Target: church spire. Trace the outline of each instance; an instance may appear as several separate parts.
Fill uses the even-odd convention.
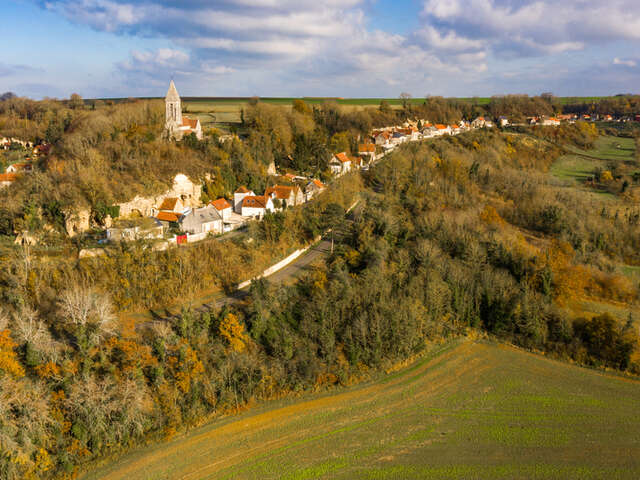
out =
[[[165,101],[170,102],[176,102],[180,101],[180,97],[176,88],[173,80],[171,80],[170,85],[165,98]]]

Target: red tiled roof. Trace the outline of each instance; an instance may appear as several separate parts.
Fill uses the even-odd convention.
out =
[[[359,144],[359,145],[358,149],[359,153],[375,153],[375,148],[376,148],[374,144]]]
[[[16,180],[18,176],[14,173],[3,173],[5,174],[0,174],[0,182],[12,182]]]
[[[192,129],[198,128],[197,127],[198,119],[191,119],[187,117],[183,117],[183,126],[187,126]]]
[[[224,198],[220,198],[216,200],[209,203],[216,209],[216,210],[221,211],[228,208],[231,208],[231,204],[225,199]]]
[[[234,192],[237,193],[250,193],[250,189],[249,191],[245,186],[241,186]]]
[[[268,200],[266,196],[246,196],[243,200],[242,207],[257,208],[266,208]]]
[[[447,126],[440,124],[436,124],[435,126],[438,130],[442,130],[447,128]]]
[[[351,160],[346,154],[345,152],[342,152],[335,155],[335,156],[339,161],[343,163],[350,162]]]
[[[290,198],[291,193],[294,189],[294,187],[288,186],[281,186],[275,185],[275,186],[267,188],[265,192],[265,196],[271,196],[272,192],[276,194],[276,198],[282,200],[286,200]]]
[[[325,188],[325,186],[320,180],[314,179],[312,181],[316,187],[321,188]]]
[[[162,211],[157,214],[156,218],[161,221],[176,222],[179,220],[180,215],[176,213],[172,212],[162,212]]]
[[[169,210],[169,211],[173,210],[176,206],[178,199],[179,198],[172,197],[168,197],[163,200],[163,201],[158,210]]]

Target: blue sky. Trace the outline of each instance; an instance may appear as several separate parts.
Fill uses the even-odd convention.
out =
[[[406,91],[413,95],[480,96],[509,93],[537,94],[550,91],[558,95],[604,95],[640,91],[640,3],[636,0],[564,0],[313,0],[0,0],[3,14],[3,54],[0,58],[0,90],[32,97],[66,97],[75,92],[87,97],[164,96],[169,79],[174,78],[182,95],[225,96],[304,96],[395,97]]]

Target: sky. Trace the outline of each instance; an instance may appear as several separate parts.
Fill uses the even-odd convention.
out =
[[[462,97],[551,92],[560,96],[587,96],[640,93],[640,0],[629,0],[313,0],[1,0],[3,50],[0,60],[0,92],[11,91],[21,96],[67,98],[73,92],[88,98],[163,96],[173,78],[182,96],[281,96],[396,97],[405,92],[417,97],[437,95]]]

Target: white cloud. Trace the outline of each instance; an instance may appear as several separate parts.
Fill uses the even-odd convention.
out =
[[[583,49],[590,45],[617,40],[640,41],[640,3],[635,0],[611,0],[604,2],[589,0],[580,0],[560,2],[555,0],[524,0],[516,2],[509,0],[425,0],[422,15],[425,22],[434,24],[441,32],[456,27],[468,39],[483,40],[498,54],[503,51],[529,55],[553,54]]]
[[[621,59],[617,57],[615,57],[613,61],[614,66],[615,65],[621,65],[633,68],[637,66],[637,62],[635,60],[627,59]]]

